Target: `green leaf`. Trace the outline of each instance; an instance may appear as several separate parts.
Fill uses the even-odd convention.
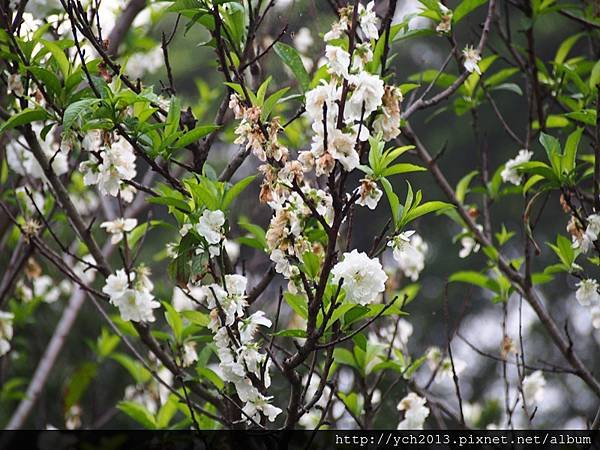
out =
[[[65,410],[69,409],[74,405],[78,403],[89,385],[96,375],[98,367],[96,363],[91,362],[87,362],[82,364],[70,378],[64,401]]]
[[[205,125],[201,126],[198,126],[191,130],[186,132],[180,137],[179,137],[175,143],[175,148],[183,148],[197,141],[220,127],[216,125]]]
[[[159,429],[163,429],[168,428],[171,421],[178,409],[178,400],[176,396],[172,394],[170,394],[167,400],[161,407],[157,414],[156,419],[156,427]]]
[[[298,294],[294,294],[288,291],[284,293],[284,298],[292,310],[298,314],[298,315],[304,319],[307,319],[308,315],[308,310],[307,299],[303,296]]]
[[[116,361],[124,367],[130,374],[137,384],[143,384],[148,381],[149,381],[152,376],[150,372],[140,363],[138,361],[134,360],[127,355],[120,353],[115,353],[110,356],[110,358]]]
[[[45,40],[41,40],[41,42],[52,55],[62,73],[65,80],[66,80],[69,74],[70,70],[70,64],[67,57],[64,52],[56,43],[49,41]]]
[[[65,110],[63,117],[63,132],[68,130],[74,125],[77,120],[82,118],[85,113],[89,110],[92,105],[96,104],[100,101],[95,98],[86,98],[77,101],[69,105]]]
[[[335,348],[333,353],[334,361],[339,364],[346,365],[357,368],[357,365],[353,354],[348,349],[337,347],[339,348]]]
[[[559,47],[556,53],[554,60],[555,64],[563,64],[571,49],[574,45],[585,33],[578,33],[564,40]]]
[[[487,3],[487,0],[463,0],[455,9],[452,17],[453,23],[457,23],[461,20],[468,14],[483,4]]]
[[[181,110],[181,102],[178,97],[174,96],[171,99],[168,114],[165,123],[165,129],[164,133],[165,137],[170,135],[177,131],[179,125]]]
[[[202,378],[209,380],[217,389],[222,390],[224,387],[224,382],[211,368],[198,366],[196,369],[197,374]]]
[[[600,83],[600,60],[598,60],[593,67],[591,71],[589,82],[589,85],[591,89],[597,89],[597,88]]]
[[[542,132],[540,135],[539,140],[542,145],[546,151],[549,160],[552,161],[552,154],[560,154],[561,150],[560,142],[554,137]]]
[[[34,67],[27,67],[27,71],[31,73],[36,79],[43,83],[50,92],[56,96],[60,95],[61,87],[61,83],[57,76],[52,72],[44,68],[40,67],[32,66]]]
[[[303,263],[303,267],[306,274],[310,279],[314,279],[318,276],[320,267],[320,260],[319,256],[315,253],[311,251],[307,251],[302,255]]]
[[[562,159],[562,170],[569,173],[575,169],[576,163],[576,157],[579,144],[583,132],[583,128],[578,128],[569,135],[566,141],[564,151],[564,155]]]
[[[301,89],[304,93],[308,89],[310,82],[310,78],[296,49],[288,45],[278,41],[274,46],[274,51],[279,57],[290,69],[299,83]]]
[[[392,214],[392,219],[396,227],[399,220],[400,214],[400,203],[398,197],[393,190],[391,183],[385,178],[381,178],[380,182],[381,180],[385,192],[389,202]]]
[[[459,203],[464,203],[465,198],[468,191],[469,186],[472,180],[479,172],[475,170],[464,176],[458,183],[456,189],[455,195]]]
[[[172,207],[176,209],[181,210],[187,212],[191,212],[190,206],[184,201],[176,198],[170,197],[150,197],[146,200],[150,203],[164,205]]]
[[[393,165],[387,168],[383,171],[382,175],[386,177],[399,174],[415,172],[421,171],[425,171],[426,168],[414,164],[406,163],[401,163]]]
[[[41,121],[49,118],[48,114],[45,110],[38,108],[27,108],[16,114],[11,116],[8,120],[0,125],[0,134],[4,132],[15,128],[24,125],[28,124],[35,121]]]
[[[223,210],[227,209],[232,202],[246,189],[248,185],[252,183],[256,177],[256,175],[251,175],[241,180],[234,185],[229,189],[227,191],[223,199],[222,206]]]
[[[183,323],[179,314],[170,304],[166,302],[162,302],[165,309],[165,318],[173,332],[177,342],[181,342],[182,340]]]
[[[117,408],[126,414],[147,429],[156,429],[157,427],[156,420],[152,414],[142,405],[131,401],[122,401],[117,404]]]
[[[481,273],[472,271],[462,271],[452,274],[448,279],[449,282],[460,282],[474,285],[497,292],[499,291],[498,287],[496,282],[485,275]]]
[[[182,315],[188,320],[194,324],[202,327],[206,327],[210,323],[210,319],[207,314],[203,313],[199,311],[189,310],[185,310],[187,311],[182,311]]]
[[[411,209],[404,219],[407,223],[417,218],[430,213],[441,210],[446,209],[454,208],[454,205],[445,202],[439,201],[432,201],[423,204]]]

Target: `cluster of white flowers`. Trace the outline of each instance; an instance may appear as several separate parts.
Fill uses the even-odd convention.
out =
[[[6,354],[10,350],[11,346],[10,342],[13,336],[13,325],[14,315],[8,312],[0,311],[0,357]]]
[[[546,382],[542,371],[538,370],[523,378],[522,384],[522,392],[525,404],[530,408],[541,403],[544,398],[544,393]]]
[[[584,279],[577,283],[576,299],[582,306],[589,307],[592,320],[592,324],[595,329],[600,329],[600,304],[599,283],[594,279]]]
[[[333,283],[338,283],[343,280],[343,285],[347,301],[364,305],[372,302],[377,296],[385,290],[385,284],[387,276],[378,260],[369,258],[368,255],[355,249],[348,253],[344,253],[342,261],[338,262],[332,269]]]
[[[26,143],[22,142],[18,139],[12,139],[7,142],[6,149],[6,156],[9,167],[17,174],[35,179],[40,179],[45,180],[45,176],[42,168],[30,150]],[[36,134],[40,146],[47,159],[51,162],[51,166],[54,172],[59,176],[64,174],[69,170],[67,153],[61,149],[60,145],[54,141],[54,135],[51,129],[45,136],[45,139],[42,138],[42,131],[44,127],[41,123],[37,122],[32,125],[32,129]]]
[[[481,59],[479,51],[471,46],[466,45],[462,52],[464,60],[463,64],[466,71],[472,73],[474,72],[481,75],[481,70],[478,64]]]
[[[119,243],[123,238],[124,234],[129,232],[133,230],[137,225],[137,219],[133,218],[118,218],[112,221],[107,221],[103,222],[100,226],[101,228],[105,228],[107,233],[111,234],[111,243],[114,245]]]
[[[413,230],[409,230],[398,234],[387,245],[393,249],[393,257],[406,277],[410,277],[412,281],[418,280],[420,272],[424,269],[425,263],[425,259],[428,249],[427,243]]]
[[[83,148],[94,155],[94,159],[89,159],[81,163],[79,168],[84,175],[84,182],[85,186],[97,185],[102,195],[120,196],[125,202],[132,202],[136,191],[131,185],[124,182],[133,179],[136,175],[136,158],[132,147],[127,140],[120,136],[114,138],[99,130],[91,130],[85,137],[82,143]]]
[[[533,154],[533,152],[523,149],[521,149],[515,158],[511,159],[507,161],[504,168],[501,172],[501,177],[504,182],[509,182],[515,185],[520,185],[522,181],[523,176],[518,171],[518,166],[526,162],[530,161]]]
[[[311,210],[297,192],[293,192],[281,203],[273,200],[269,203],[273,208],[275,212],[270,222],[266,235],[267,244],[271,254],[270,259],[276,263],[275,270],[290,280],[290,289],[294,289],[294,282],[300,285],[299,280],[292,280],[300,273],[297,265],[306,251],[315,250],[307,238],[302,234],[312,216]],[[331,223],[333,216],[332,197],[323,190],[311,188],[306,184],[301,189],[305,198],[314,205],[316,212],[322,216],[327,223]],[[323,249],[318,249],[319,254]]]
[[[404,418],[398,425],[397,430],[406,430],[423,429],[424,422],[429,415],[430,409],[424,405],[426,405],[426,399],[419,396],[415,392],[411,392],[398,403],[397,408],[398,411],[404,411]]]
[[[380,22],[374,10],[375,2],[371,1],[365,6],[359,3],[357,13],[361,36],[368,40],[373,39],[378,39],[379,35],[378,29]],[[339,12],[340,20],[332,25],[332,29],[324,35],[325,42],[339,39],[342,37],[343,33],[349,31],[352,22],[353,8],[351,5],[340,9]]]
[[[587,218],[587,225],[584,231],[581,231],[577,221],[574,216],[567,227],[567,231],[571,233],[573,241],[573,247],[578,248],[584,253],[588,253],[588,252],[600,235],[600,214],[589,214]]]
[[[356,46],[352,57],[345,48],[331,42],[340,38],[350,25],[352,6],[340,10],[340,19],[325,36],[325,40],[329,42],[324,53],[328,71],[332,76],[329,82],[324,81],[317,87],[306,93],[306,114],[312,124],[314,135],[310,151],[301,153],[299,159],[308,171],[315,167],[317,175],[330,174],[338,160],[346,171],[354,170],[360,163],[358,153],[355,148],[358,142],[368,140],[369,134],[364,121],[381,107],[381,112],[374,121],[374,127],[377,132],[382,134],[385,140],[391,140],[399,134],[401,92],[397,88],[385,85],[380,76],[365,71],[365,64],[372,60],[373,54],[369,41]],[[379,21],[373,9],[374,2],[370,2],[366,7],[359,5],[358,16],[361,34],[367,39],[377,39],[378,35],[377,26]],[[339,117],[341,113],[339,105],[343,95],[346,95],[343,117]],[[348,91],[344,94],[343,84],[349,87]]]
[[[229,107],[234,113],[235,119],[242,119],[234,132],[237,137],[234,142],[235,144],[246,145],[246,149],[251,149],[254,155],[262,161],[271,160],[282,162],[287,161],[289,150],[279,142],[278,136],[282,129],[277,117],[273,118],[270,123],[261,123],[261,108],[257,106],[246,107],[238,94],[233,94],[230,96]]]
[[[109,298],[111,303],[118,308],[122,319],[126,321],[145,322],[153,322],[155,318],[153,313],[153,309],[158,308],[161,304],[155,300],[152,294],[153,284],[149,278],[149,269],[140,265],[134,272],[128,272],[124,269],[118,270],[107,278],[106,283],[102,290]]]
[[[224,380],[233,384],[240,399],[244,404],[243,411],[249,419],[260,422],[262,412],[272,423],[282,410],[270,404],[271,397],[265,395],[259,388],[267,389],[272,384],[269,372],[270,362],[266,354],[259,352],[259,344],[253,339],[259,326],[271,327],[271,322],[265,315],[263,311],[258,311],[247,317],[245,316],[247,279],[243,275],[231,274],[224,277],[225,283],[223,287],[215,283],[201,287],[201,301],[211,310],[209,328],[214,334],[213,340],[217,348],[217,352],[220,362],[219,366]],[[250,378],[261,380],[262,386],[256,387]]]

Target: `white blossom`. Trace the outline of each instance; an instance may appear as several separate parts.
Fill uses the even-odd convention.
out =
[[[398,411],[404,411],[404,418],[398,425],[398,429],[400,430],[423,429],[424,422],[429,415],[429,408],[426,407],[426,399],[419,396],[415,392],[411,392],[398,403],[397,408]]]
[[[195,342],[191,341],[187,342],[183,345],[182,360],[182,364],[185,368],[191,366],[194,362],[198,361],[198,356],[195,346],[196,348]]]
[[[373,211],[377,206],[377,205],[383,194],[383,192],[378,187],[376,182],[370,179],[366,178],[361,180],[361,184],[359,190],[359,197],[356,203],[362,206],[366,206]]]
[[[364,118],[366,118],[382,104],[382,98],[384,94],[384,83],[377,75],[373,75],[363,71],[358,74],[349,76],[348,82],[353,89],[351,97],[347,102],[344,111],[344,119],[348,121],[360,120],[363,115],[363,106],[364,108]]]
[[[305,54],[311,48],[314,43],[314,40],[311,34],[310,28],[305,27],[301,27],[294,35],[293,42],[295,47],[301,54]]]
[[[350,65],[350,55],[348,52],[337,46],[331,45],[326,45],[325,56],[328,59],[329,73],[346,78],[348,78],[349,74],[348,72]]]
[[[133,218],[118,218],[112,221],[105,221],[99,226],[106,229],[106,232],[112,235],[111,242],[113,245],[119,243],[123,238],[124,233],[132,231],[137,225],[137,219]]]
[[[84,184],[89,185],[98,185],[100,192],[104,195],[118,196],[121,191],[124,202],[133,200],[133,191],[129,189],[124,193],[125,183],[122,182],[133,179],[136,175],[135,155],[131,146],[124,138],[119,137],[110,144],[100,147],[100,151],[101,163],[96,163],[91,160],[85,161],[80,164],[80,169],[84,174]],[[92,137],[88,145],[94,145]]]
[[[507,161],[504,168],[501,172],[501,177],[504,182],[509,182],[515,185],[520,185],[522,181],[523,176],[518,173],[518,166],[530,160],[533,154],[533,152],[523,149],[521,149],[515,158],[511,159]]]
[[[380,22],[374,10],[375,1],[372,1],[367,4],[366,9],[363,4],[359,3],[358,6],[358,20],[363,33],[366,39],[372,39],[377,40],[379,37],[379,31],[378,31]]]
[[[195,228],[199,235],[205,238],[208,244],[216,245],[223,239],[223,233],[222,228],[225,222],[225,214],[220,210],[213,211],[206,209],[200,218],[198,223]]]
[[[159,69],[164,66],[163,53],[161,46],[155,46],[152,50],[145,52],[139,52],[135,53],[128,58],[126,66],[126,73],[134,79],[140,78],[146,74],[150,73],[154,73]]]
[[[459,253],[459,258],[464,258],[468,257],[472,253],[477,253],[480,248],[480,244],[469,234],[465,234],[460,240],[462,247]],[[469,231],[465,228],[463,228],[462,233],[469,233]],[[480,231],[484,228],[480,225],[477,225],[477,227]]]
[[[138,282],[133,285],[137,273],[132,272],[128,275],[124,269],[119,269],[114,275],[110,274],[102,291],[109,296],[110,303],[118,308],[122,319],[126,321],[147,322],[153,322],[155,319],[153,313],[153,309],[158,308],[161,304],[154,300],[154,296],[150,293],[149,289],[151,286],[148,281],[144,280],[144,271],[138,278]]]
[[[452,380],[454,373],[458,376],[465,370],[467,366],[466,362],[458,358],[454,357],[452,361],[449,357],[445,357],[447,358],[442,359],[437,368],[436,378],[435,381],[439,383],[446,381]],[[454,368],[453,370],[452,363],[454,363]]]
[[[523,378],[522,387],[524,400],[527,405],[531,407],[533,405],[539,404],[543,401],[544,397],[544,390],[546,383],[544,376],[542,371],[538,370]]]
[[[356,138],[351,134],[342,132],[342,131],[336,128],[331,133],[328,137],[328,149],[332,157],[340,162],[346,171],[353,171],[360,163],[358,152],[355,150]]]
[[[481,60],[481,57],[479,51],[471,46],[466,46],[462,52],[464,60],[463,64],[466,71],[471,73],[475,72],[481,75],[481,71],[477,63]]]
[[[9,74],[7,82],[7,94],[13,94],[17,96],[24,96],[24,87],[21,78],[19,74]]]
[[[323,81],[319,85],[305,94],[305,106],[307,115],[312,119],[313,123],[318,122],[322,127],[323,115],[323,108],[325,104],[327,108],[328,118],[331,117],[331,121],[337,120],[337,115],[338,107],[336,102],[340,97],[341,91],[338,85],[333,81],[327,83]]]
[[[596,279],[585,279],[578,282],[576,286],[578,287],[575,295],[578,302],[583,306],[587,306],[600,304],[600,294],[598,293],[599,285]]]
[[[369,258],[364,252],[358,252],[355,248],[352,252],[343,254],[343,260],[335,265],[332,270],[333,278],[333,283],[339,283],[343,278],[343,284],[346,294],[346,298],[349,302],[362,304],[365,305],[374,300],[378,294],[385,290],[385,283],[387,276],[378,260]]]
[[[11,346],[10,342],[13,336],[13,325],[14,315],[8,312],[0,311],[0,357],[6,354],[10,350]]]
[[[598,329],[600,329],[600,306],[595,306],[590,309],[592,320],[592,324],[593,328]]]
[[[265,315],[264,311],[257,311],[250,316],[246,319],[242,319],[238,324],[238,327],[240,335],[240,341],[243,343],[247,343],[252,340],[257,329],[260,326],[270,327],[272,323]]]
[[[420,272],[425,268],[425,259],[428,249],[427,243],[423,241],[420,235],[416,234],[414,230],[409,230],[394,237],[387,245],[393,249],[393,255],[394,259],[398,264],[405,276],[410,277],[412,281],[418,280]]]
[[[127,289],[122,296],[115,298],[111,298],[111,303],[119,308],[119,311],[122,319],[126,321],[145,322],[152,322],[155,320],[153,312],[153,309],[160,307],[160,303],[156,301],[151,293],[144,291],[131,289]]]
[[[6,157],[8,165],[13,171],[21,175],[37,179],[45,180],[45,176],[42,168],[28,146],[23,142],[15,138],[8,141],[6,145]],[[51,167],[56,175],[60,176],[66,173],[69,169],[68,164],[67,153],[61,149],[58,143],[52,141],[54,128],[50,130],[43,140],[41,134],[43,129],[43,125],[37,122],[32,125],[32,129],[36,135],[38,143],[47,160],[52,162]]]

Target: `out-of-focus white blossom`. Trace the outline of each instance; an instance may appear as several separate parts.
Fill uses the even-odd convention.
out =
[[[523,378],[522,387],[524,400],[528,407],[530,407],[541,404],[544,398],[544,392],[546,381],[542,371],[538,370]]]
[[[0,357],[6,354],[10,350],[11,346],[10,340],[11,342],[13,335],[13,326],[14,314],[8,312],[0,311]]]
[[[594,279],[584,279],[577,283],[578,288],[575,295],[577,300],[582,306],[586,306],[595,305],[600,303],[600,295],[598,292],[599,286],[598,282]]]
[[[156,46],[151,50],[147,52],[138,52],[131,55],[127,61],[126,69],[126,73],[134,79],[140,78],[149,73],[154,73],[164,65],[163,54],[162,48],[160,46]]]
[[[306,27],[301,27],[294,35],[293,42],[295,47],[301,54],[305,54],[311,48],[314,43],[314,40],[311,33],[310,29]]]

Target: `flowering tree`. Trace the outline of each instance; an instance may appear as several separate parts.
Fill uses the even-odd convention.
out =
[[[333,20],[317,40],[306,27],[293,33],[276,18],[303,6],[271,0],[235,1],[181,0],[161,2],[1,0],[0,5],[1,96],[0,109],[2,278],[0,282],[0,418],[9,429],[24,426],[69,338],[81,306],[90,303],[98,335],[85,335],[94,357],[79,359],[61,401],[65,427],[100,426],[113,417],[90,413],[89,392],[105,366],[119,363],[130,378],[117,410],[146,428],[373,428],[564,426],[567,419],[582,417],[576,425],[597,427],[600,383],[594,373],[596,348],[589,327],[600,328],[600,293],[594,273],[600,262],[600,158],[598,31],[600,23],[593,5],[561,5],[555,1],[465,0],[448,4],[424,0],[409,14],[393,0],[367,3],[330,1],[320,7]],[[422,323],[445,332],[442,346],[409,342],[419,312],[420,278],[432,248],[415,230],[429,220],[456,229],[455,239],[461,246],[440,295],[445,314]],[[444,149],[434,156],[420,130],[427,117],[472,118],[476,163],[452,183],[444,169]],[[176,87],[178,66],[171,63],[172,44],[179,34],[191,35],[214,55],[214,73],[199,83],[203,101],[194,106]],[[458,283],[471,286],[491,313],[483,327],[497,332],[491,351],[448,302],[448,289]],[[548,374],[559,392],[580,389],[588,400],[556,422],[542,414]],[[445,55],[440,66],[404,75],[403,50],[423,41],[440,45]],[[32,375],[22,360],[44,337],[31,325],[43,321],[47,307],[63,311]],[[540,56],[536,39],[540,22],[562,20],[569,35],[548,59]],[[487,127],[502,130],[513,142],[512,160],[496,162],[497,148],[484,137]],[[491,372],[470,384],[466,353],[484,359]],[[559,217],[545,245],[537,232],[548,210]],[[588,327],[588,337],[574,342],[567,312],[578,308],[578,328]],[[552,296],[567,279],[576,289],[575,300]],[[503,111],[505,101],[528,113],[517,123]],[[257,224],[239,213],[245,202],[255,205]],[[164,65],[164,75],[154,87],[147,80]],[[431,187],[423,194],[409,180]],[[491,111],[494,120],[478,119]]]

